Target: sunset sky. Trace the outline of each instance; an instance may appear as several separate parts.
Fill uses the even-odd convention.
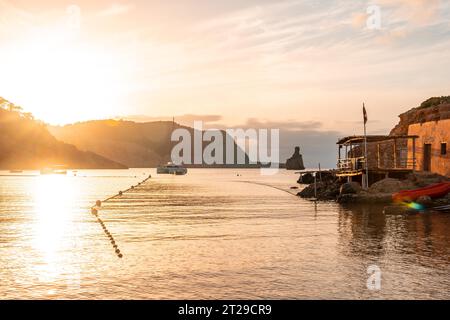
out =
[[[0,96],[20,105],[40,119],[53,124],[63,124],[82,120],[115,117],[130,117],[141,120],[175,116],[208,120],[212,126],[233,126],[276,127],[288,132],[310,137],[309,141],[338,135],[361,133],[361,105],[365,100],[369,113],[369,132],[386,133],[398,121],[396,116],[431,96],[450,94],[450,1],[432,0],[323,1],[303,0],[272,1],[262,0],[229,0],[225,1],[205,0],[160,1],[146,0],[124,1],[0,0]],[[381,8],[381,29],[367,29],[367,7],[374,4]],[[297,141],[295,136],[289,136],[293,143],[285,143],[288,148]]]

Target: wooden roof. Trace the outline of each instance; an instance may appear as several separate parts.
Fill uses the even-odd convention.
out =
[[[391,136],[387,135],[368,135],[367,137],[367,141],[368,143],[373,142],[380,142],[392,140],[404,139],[408,139],[419,138],[419,136],[413,135],[395,135]],[[343,145],[352,143],[353,144],[364,143],[365,139],[365,138],[364,134],[359,136],[350,136],[343,138],[342,138],[336,143],[339,145]]]

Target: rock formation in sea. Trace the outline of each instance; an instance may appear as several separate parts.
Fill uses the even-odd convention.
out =
[[[300,154],[300,147],[297,147],[296,146],[295,151],[292,157],[286,161],[286,169],[289,170],[303,170],[305,169],[303,159],[302,154]]]

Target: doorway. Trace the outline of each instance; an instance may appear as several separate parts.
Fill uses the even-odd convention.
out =
[[[424,144],[423,165],[423,171],[431,171],[431,159],[432,145],[430,144]]]

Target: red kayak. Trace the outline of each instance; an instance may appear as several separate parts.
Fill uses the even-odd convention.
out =
[[[392,197],[394,201],[413,201],[417,200],[420,196],[428,196],[432,198],[438,198],[442,197],[446,195],[450,192],[450,182],[442,182],[444,183],[439,183],[428,186],[423,188],[412,190],[406,190],[395,193]]]

